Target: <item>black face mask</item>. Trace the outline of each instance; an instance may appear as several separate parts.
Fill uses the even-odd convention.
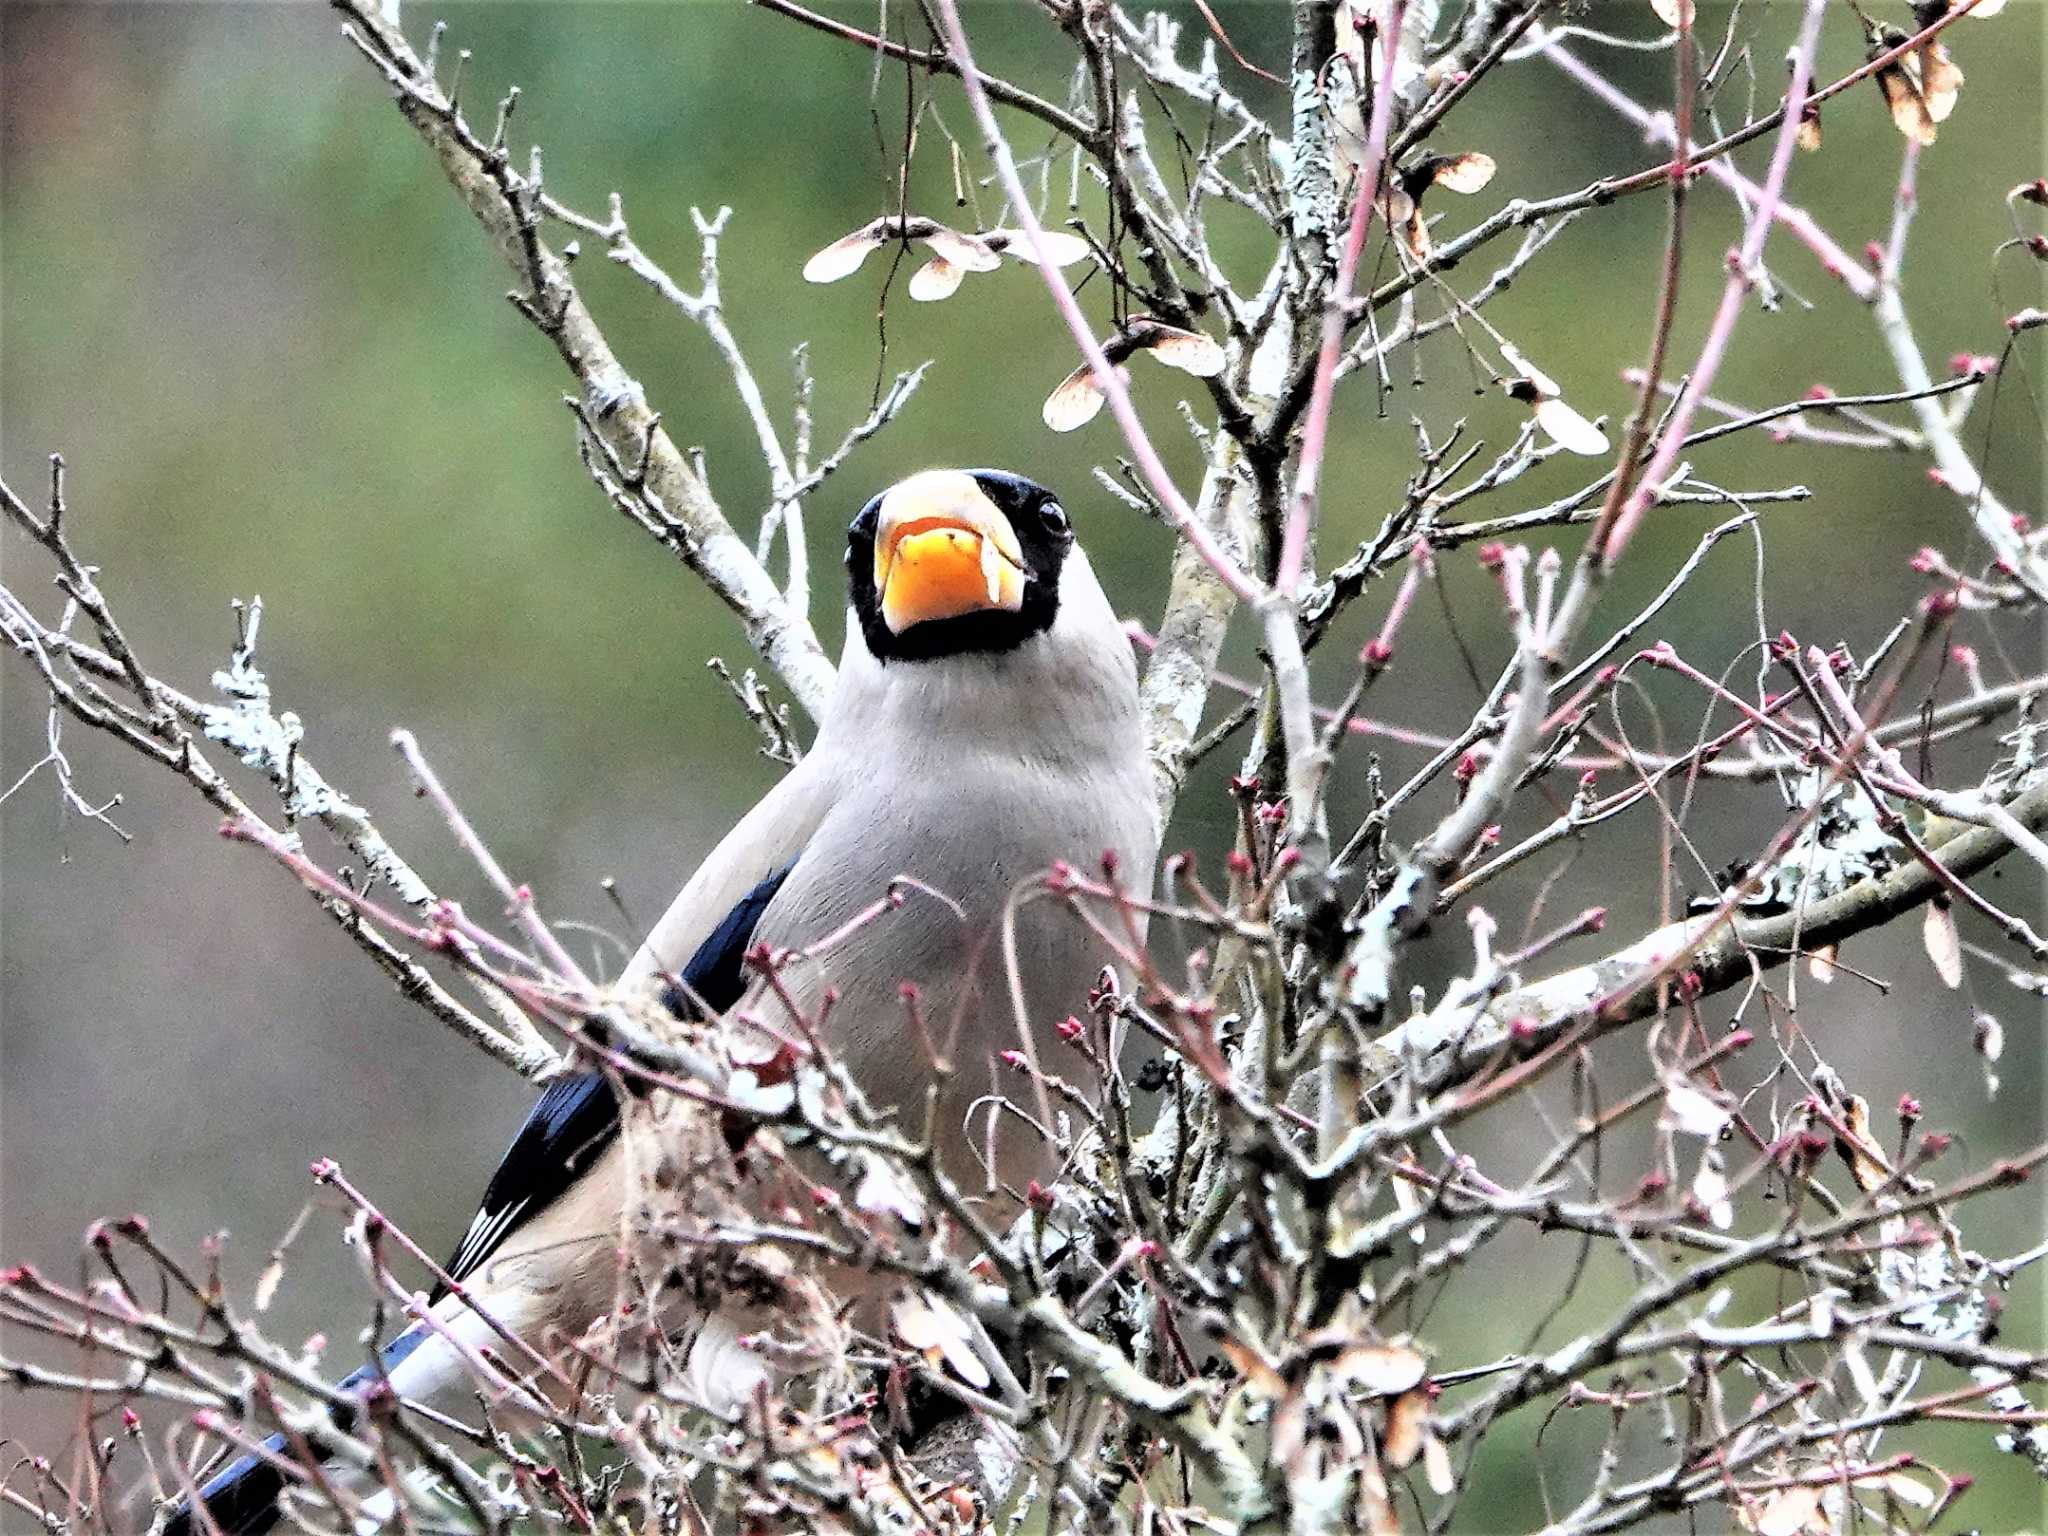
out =
[[[874,546],[885,492],[869,500],[849,527],[847,559],[851,604],[869,650],[880,662],[925,661],[963,654],[1008,652],[1051,627],[1057,615],[1060,574],[1075,537],[1064,509],[1050,490],[1017,475],[991,469],[965,470],[1007,519],[1017,539],[1026,578],[1021,606],[1015,611],[990,609],[916,623],[897,634],[884,621],[873,577]]]

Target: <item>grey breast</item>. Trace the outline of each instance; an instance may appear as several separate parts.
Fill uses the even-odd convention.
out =
[[[999,1089],[1029,1108],[1036,1098],[998,1058],[1029,1027],[1041,1056],[1062,1050],[1049,1024],[1082,1008],[1099,971],[1115,954],[1037,880],[1059,860],[1095,873],[1107,851],[1141,891],[1148,885],[1157,839],[1130,653],[1083,558],[1063,579],[1061,618],[1041,642],[998,656],[950,659],[944,666],[883,668],[852,646],[842,667],[840,694],[816,749],[834,753],[838,793],[761,924],[762,939],[799,950],[838,930],[905,876],[902,905],[787,973],[793,995],[812,1010],[833,990],[827,1037],[872,1098],[909,1116],[908,1129],[920,1131],[932,1053],[911,1023],[902,986],[913,983],[928,1030],[953,1065],[938,1124],[948,1171],[965,1186],[982,1187],[989,1110],[974,1103]],[[1012,1184],[1048,1171],[1052,1155],[1012,1123],[996,1141],[998,1169]],[[1076,1081],[1085,1075],[1079,1055],[1069,1052],[1046,1063]]]

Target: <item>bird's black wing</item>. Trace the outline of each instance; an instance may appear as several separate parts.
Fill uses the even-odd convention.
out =
[[[246,1454],[231,1461],[199,1488],[199,1501],[207,1511],[206,1523],[197,1522],[190,1499],[178,1501],[160,1536],[201,1536],[218,1530],[224,1536],[265,1536],[282,1518],[277,1502],[288,1481],[279,1464],[290,1456],[287,1435],[277,1433],[263,1442],[264,1455]],[[339,1383],[336,1392],[344,1397],[390,1373],[432,1334],[427,1326],[419,1323],[382,1347],[379,1365],[361,1367]],[[346,1431],[354,1426],[356,1408],[337,1404],[331,1410],[337,1424]],[[305,1440],[321,1458],[328,1454],[325,1443],[311,1432]]]
[[[531,1110],[491,1178],[474,1219],[445,1269],[458,1282],[475,1272],[512,1232],[567,1190],[619,1133],[618,1099],[604,1072],[592,1071],[568,1075],[549,1085]],[[682,1017],[713,1017],[736,1004],[745,989],[744,956],[762,914],[790,871],[787,865],[753,887],[706,938],[679,975],[663,990],[663,1001]],[[447,1289],[437,1285],[434,1300]]]

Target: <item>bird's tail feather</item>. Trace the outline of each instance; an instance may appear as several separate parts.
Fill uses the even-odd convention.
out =
[[[279,1521],[278,1500],[288,1479],[273,1461],[253,1453],[236,1458],[202,1485],[198,1495],[212,1524],[199,1517],[187,1501],[181,1501],[161,1536],[210,1536],[214,1526],[225,1536],[261,1536]],[[392,1376],[433,1333],[423,1326],[414,1326],[387,1345],[380,1354],[379,1367],[363,1366],[342,1381],[337,1389],[345,1394],[355,1391],[381,1376]],[[265,1451],[277,1457],[287,1454],[287,1437],[277,1433],[262,1443]],[[307,1437],[316,1454],[326,1450],[316,1435]],[[392,1384],[404,1395],[404,1384],[396,1379]]]

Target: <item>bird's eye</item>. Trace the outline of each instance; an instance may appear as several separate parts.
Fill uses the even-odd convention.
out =
[[[1042,525],[1046,531],[1055,535],[1064,535],[1070,532],[1070,524],[1066,513],[1058,502],[1049,500],[1041,504],[1038,515]]]

